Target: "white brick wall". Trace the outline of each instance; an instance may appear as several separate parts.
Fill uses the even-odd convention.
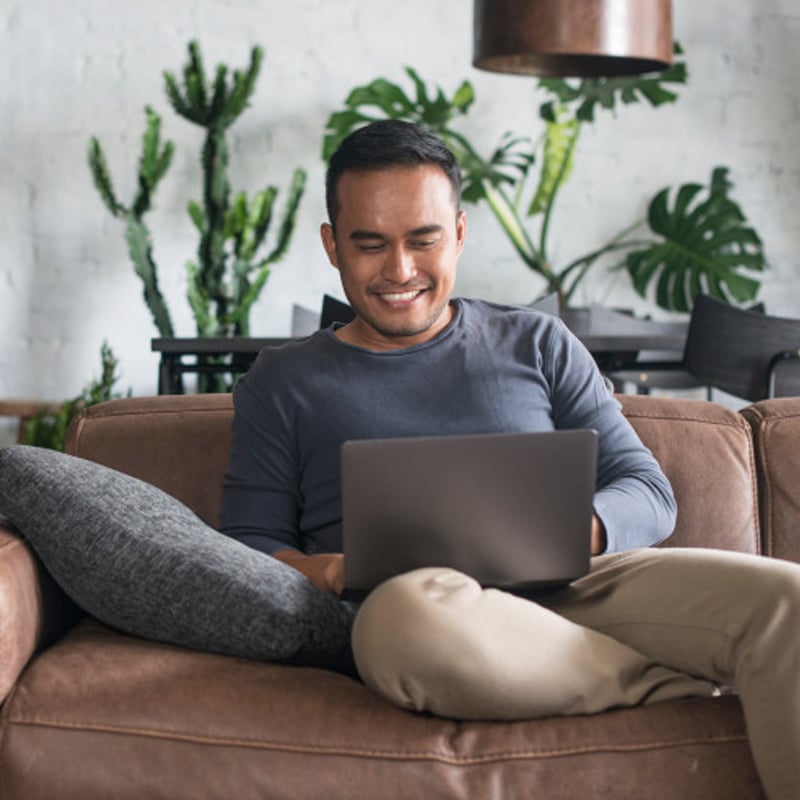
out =
[[[233,129],[232,176],[234,188],[256,189],[270,182],[285,187],[294,165],[306,167],[310,180],[290,253],[276,268],[252,317],[256,335],[284,335],[288,330],[292,302],[317,307],[322,292],[337,293],[336,272],[327,266],[316,234],[323,212],[321,136],[325,120],[353,86],[381,75],[400,81],[407,63],[451,92],[464,77],[473,80],[479,97],[465,129],[487,151],[505,129],[538,134],[537,99],[530,79],[481,73],[471,68],[471,3],[466,0],[371,0],[139,0],[125,3],[105,0],[0,0],[0,300],[0,397],[59,399],[77,392],[99,369],[99,346],[105,337],[121,360],[122,387],[143,394],[155,392],[157,359],[149,347],[154,331],[124,246],[121,226],[106,213],[92,185],[84,156],[90,135],[98,134],[106,150],[120,196],[130,197],[146,104],[152,104],[164,116],[164,131],[179,147],[175,162],[158,193],[151,219],[162,280],[180,335],[194,333],[184,294],[183,266],[197,242],[184,210],[187,200],[198,195],[200,133],[169,110],[163,94],[162,69],[182,67],[187,41],[199,38],[209,67],[221,60],[236,67],[245,65],[251,44],[262,43],[267,55],[253,105]],[[732,167],[736,195],[764,238],[771,267],[761,294],[772,314],[798,315],[800,294],[798,277],[800,174],[800,5],[797,0],[675,0],[675,34],[684,46],[691,76],[678,104],[663,109],[623,108],[614,120],[606,113],[582,138],[573,175],[560,200],[553,223],[554,256],[564,259],[584,252],[643,212],[646,200],[665,184],[706,179],[716,163]],[[539,293],[542,283],[517,260],[487,210],[470,207],[470,243],[462,260],[459,293],[525,303]],[[598,274],[580,301],[601,300],[647,308],[620,279],[609,292],[606,277]]]

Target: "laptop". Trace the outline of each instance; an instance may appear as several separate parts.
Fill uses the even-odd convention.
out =
[[[560,430],[544,432],[485,434],[345,441],[341,448],[342,480],[343,542],[346,598],[359,599],[389,577],[421,567],[436,566],[452,567],[477,579],[482,585],[521,594],[560,587],[589,572],[591,523],[597,459],[597,433],[593,430]]]

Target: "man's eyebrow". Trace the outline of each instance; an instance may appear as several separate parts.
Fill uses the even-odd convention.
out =
[[[443,226],[438,224],[431,224],[414,229],[408,232],[406,236],[418,237],[438,233],[444,230]]]
[[[380,233],[367,230],[355,230],[350,233],[349,239],[354,240],[373,240],[378,239],[383,240],[387,237]]]
[[[350,233],[349,238],[354,241],[369,240],[386,240],[388,236],[379,232],[361,229],[356,229]],[[417,237],[429,235],[441,232],[445,228],[439,224],[430,224],[407,231],[405,237]]]

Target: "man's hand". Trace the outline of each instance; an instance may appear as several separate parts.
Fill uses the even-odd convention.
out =
[[[331,553],[308,555],[296,550],[283,550],[274,553],[273,557],[294,568],[306,577],[321,590],[338,595],[344,590],[344,556],[339,553]]]
[[[597,555],[602,554],[606,549],[607,544],[605,527],[597,514],[593,514],[592,518],[591,535],[591,555]]]
[[[320,589],[339,596],[344,589],[344,558],[342,554],[334,553],[307,555],[299,551],[288,549],[273,553],[273,557],[294,568],[306,577]],[[606,548],[606,537],[604,525],[597,515],[593,513],[591,531],[591,555],[597,555],[603,553]]]

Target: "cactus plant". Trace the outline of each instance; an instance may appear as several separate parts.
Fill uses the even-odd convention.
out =
[[[182,71],[182,81],[172,72],[164,71],[165,90],[169,103],[178,115],[206,130],[201,156],[203,183],[202,201],[190,201],[187,210],[200,236],[197,257],[187,262],[188,300],[194,317],[198,336],[250,335],[249,315],[269,276],[271,266],[282,258],[288,249],[305,186],[306,172],[296,168],[289,187],[281,221],[271,249],[267,249],[267,237],[274,215],[278,189],[272,185],[250,197],[241,191],[232,198],[228,172],[229,154],[226,133],[249,105],[262,64],[263,52],[259,45],[252,48],[248,67],[230,74],[226,65],[218,64],[211,82],[206,76],[199,44],[194,40],[188,44],[188,60]],[[121,204],[116,197],[103,151],[96,137],[90,141],[89,164],[98,192],[112,214],[125,220],[129,253],[144,287],[144,297],[161,337],[175,336],[166,303],[159,289],[151,237],[143,216],[150,210],[154,191],[169,167],[174,150],[172,142],[160,143],[161,118],[149,106],[146,110],[147,121],[139,165],[136,196],[128,207]],[[202,375],[200,390],[220,387]]]
[[[158,184],[170,166],[174,150],[174,144],[168,141],[162,146],[160,140],[161,118],[148,106],[145,110],[146,124],[138,170],[137,191],[128,207],[120,203],[116,197],[104,153],[97,138],[93,137],[90,142],[88,159],[95,185],[105,205],[114,216],[123,219],[125,223],[125,235],[130,256],[136,272],[143,284],[145,301],[160,335],[164,337],[175,336],[167,304],[158,286],[157,267],[153,258],[151,235],[143,216],[150,210],[152,197]]]

